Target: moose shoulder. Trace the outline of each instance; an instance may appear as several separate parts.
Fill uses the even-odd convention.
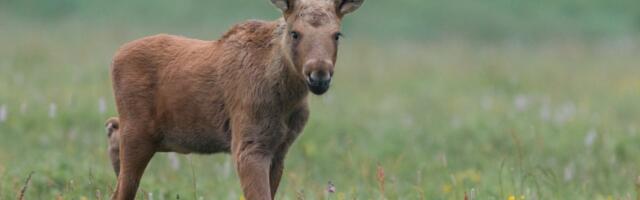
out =
[[[290,145],[302,131],[308,117],[307,91],[320,95],[328,91],[336,60],[341,16],[359,7],[362,1],[346,0],[272,0],[273,4],[283,11],[283,17],[274,21],[250,21],[235,25],[217,41],[205,41],[170,35],[158,35],[139,39],[124,45],[115,55],[111,70],[114,91],[119,118],[110,119],[108,123],[111,157],[119,181],[113,199],[133,199],[146,165],[156,152],[203,153],[231,152],[246,199],[274,199],[282,174],[284,158]]]

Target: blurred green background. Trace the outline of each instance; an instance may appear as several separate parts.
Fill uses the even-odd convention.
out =
[[[640,1],[634,0],[405,0],[385,1],[367,0],[359,10],[345,18],[343,24],[344,39],[341,44],[334,85],[327,95],[310,98],[312,114],[308,125],[289,153],[283,182],[278,194],[279,199],[465,199],[549,199],[636,199],[636,178],[639,174],[640,80]],[[209,1],[201,0],[138,0],[134,1],[40,0],[0,0],[0,199],[15,199],[23,188],[28,175],[34,172],[25,193],[25,199],[107,199],[116,183],[106,152],[106,136],[102,122],[115,113],[108,68],[113,54],[123,43],[148,35],[167,33],[210,40],[217,39],[229,26],[247,19],[277,19],[280,13],[266,0]],[[241,199],[240,188],[228,156],[220,154],[211,156],[166,154],[156,154],[143,177],[139,199]],[[337,187],[335,194],[326,191],[329,180]]]

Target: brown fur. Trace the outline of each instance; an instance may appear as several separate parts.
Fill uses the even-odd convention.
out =
[[[109,137],[109,151],[119,183],[112,199],[133,199],[145,168],[155,152],[204,153],[231,152],[246,199],[273,199],[281,178],[286,152],[295,139],[302,131],[309,115],[307,99],[311,79],[322,76],[330,78],[336,58],[337,42],[331,36],[337,31],[342,13],[336,13],[340,8],[334,7],[333,0],[290,0],[285,2],[293,7],[283,10],[285,17],[272,22],[250,21],[234,26],[218,41],[205,41],[169,35],[156,35],[133,41],[121,47],[114,57],[111,72],[119,119],[113,118],[107,122]],[[322,19],[324,25],[319,25],[317,16],[308,17],[295,14],[300,10],[314,8],[329,16]],[[290,32],[293,28],[305,35],[299,39],[292,39]],[[303,20],[291,16],[303,16]],[[271,0],[275,3],[282,0]]]

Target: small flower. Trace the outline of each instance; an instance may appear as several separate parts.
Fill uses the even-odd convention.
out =
[[[445,185],[442,185],[441,189],[442,193],[447,194],[451,192],[452,190],[452,186],[448,184],[443,184]]]
[[[476,196],[477,196],[475,188],[472,188],[470,191],[468,198],[470,200],[477,200]]]
[[[517,111],[523,111],[528,108],[529,103],[529,99],[527,98],[528,97],[523,95],[519,95],[515,97],[514,101],[514,105]]]
[[[378,163],[377,170],[377,180],[379,184],[379,188],[382,194],[386,193],[385,192],[385,173],[383,167],[379,164]]]
[[[179,170],[180,168],[180,161],[176,153],[169,153],[168,155],[168,159],[170,162],[171,167],[175,170]]]
[[[587,148],[589,148],[593,145],[597,138],[598,134],[596,130],[595,129],[590,129],[585,137],[584,143]]]
[[[517,195],[512,195],[508,196],[507,200],[525,200],[525,196],[523,195],[521,195],[519,199],[515,196]]]
[[[328,182],[327,191],[329,193],[334,193],[336,192],[336,188],[334,184],[330,181]]]
[[[569,163],[564,169],[564,181],[567,182],[573,180],[575,173],[575,167],[573,163]]]

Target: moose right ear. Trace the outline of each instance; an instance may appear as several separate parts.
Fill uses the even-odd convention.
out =
[[[271,0],[272,4],[273,4],[283,12],[283,13],[288,11],[288,9],[292,8],[292,2],[295,0]]]

